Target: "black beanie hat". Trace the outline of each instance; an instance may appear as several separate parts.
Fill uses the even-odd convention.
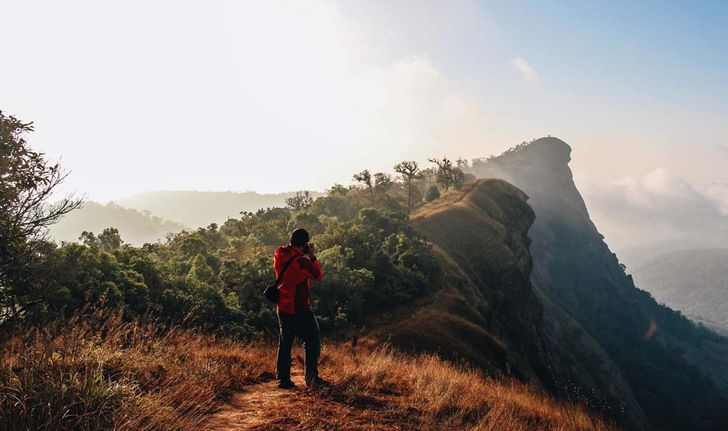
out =
[[[292,232],[290,240],[291,245],[301,247],[305,245],[309,242],[309,233],[305,229],[301,228],[297,228]]]

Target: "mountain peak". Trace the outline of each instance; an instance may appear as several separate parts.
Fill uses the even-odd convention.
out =
[[[531,205],[542,208],[538,223],[554,218],[559,219],[563,217],[576,226],[593,229],[585,204],[574,183],[569,163],[571,159],[571,147],[565,142],[555,137],[547,136],[517,145],[496,157],[490,158],[485,166],[474,167],[470,173],[481,178],[501,178],[521,189],[529,196]]]
[[[524,142],[507,150],[499,156],[493,159],[496,163],[514,163],[531,165],[535,164],[544,165],[551,167],[562,167],[569,164],[571,157],[571,148],[567,143],[560,139],[555,137],[548,136],[533,140],[529,142]]]
[[[567,143],[560,139],[555,137],[547,136],[532,141],[528,148],[536,149],[550,155],[559,156],[563,158],[566,162],[570,161],[571,148]]]

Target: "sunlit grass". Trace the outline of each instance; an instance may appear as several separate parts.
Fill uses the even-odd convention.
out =
[[[130,430],[198,430],[206,428],[209,415],[220,407],[231,393],[273,377],[275,347],[267,342],[249,344],[177,328],[161,328],[149,323],[124,323],[118,317],[96,318],[79,318],[13,334],[3,340],[0,353],[0,425],[2,429],[85,430],[119,429]],[[356,349],[344,344],[328,344],[324,350],[321,368],[334,385],[319,391],[306,391],[294,394],[292,400],[265,409],[275,413],[269,429],[280,429],[281,418],[300,429],[390,429],[565,430],[612,429],[579,407],[553,400],[520,383],[491,379],[475,370],[445,362],[432,355],[405,355],[386,346],[373,346],[365,342]]]
[[[160,330],[153,324],[123,323],[116,317],[99,321],[94,319],[76,319],[13,335],[3,343],[0,360],[0,429],[82,430],[113,429],[155,430],[164,429],[175,430],[195,429],[223,396],[259,378],[268,367],[269,355],[261,348],[194,332],[189,330],[171,329]]]

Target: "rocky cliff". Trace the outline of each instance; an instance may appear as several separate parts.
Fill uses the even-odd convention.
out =
[[[604,391],[603,385],[611,386],[611,393],[624,393],[628,400],[633,394],[638,406],[627,405],[625,409],[638,419],[644,411],[651,426],[660,429],[728,429],[728,402],[715,383],[723,386],[721,369],[725,369],[727,341],[694,325],[678,313],[658,304],[648,293],[637,289],[590,219],[586,206],[573,181],[569,165],[571,149],[564,141],[550,137],[537,140],[509,151],[478,166],[470,172],[479,177],[504,179],[525,192],[537,217],[529,233],[534,266],[532,281],[544,305],[547,326],[563,332],[564,321],[583,329],[576,336],[592,347],[593,356],[580,358],[577,362],[588,367],[597,366],[590,374],[598,378],[598,369],[610,369],[629,385],[625,389],[618,380],[604,379],[596,391]],[[627,421],[639,429],[648,426],[635,421]]]
[[[435,351],[446,357],[465,360],[485,370],[490,374],[516,378],[557,396],[586,405],[603,415],[635,428],[646,427],[646,419],[628,386],[600,348],[573,319],[555,306],[544,307],[531,282],[533,263],[530,251],[529,229],[534,221],[534,214],[523,192],[504,180],[477,180],[466,185],[463,193],[443,200],[414,214],[411,219],[413,226],[429,238],[446,268],[446,276],[435,295],[383,319],[389,322],[377,330],[378,336],[408,350],[421,351]]]

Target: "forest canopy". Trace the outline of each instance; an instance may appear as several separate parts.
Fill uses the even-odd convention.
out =
[[[247,336],[275,327],[275,312],[259,291],[274,278],[271,262],[275,247],[287,243],[289,234],[296,226],[308,229],[317,246],[326,277],[315,287],[314,302],[323,329],[354,328],[364,323],[364,317],[406,303],[427,293],[442,275],[442,267],[425,239],[408,225],[408,212],[461,185],[466,175],[448,159],[431,159],[436,166],[423,170],[413,161],[404,161],[393,167],[398,176],[365,170],[352,176],[352,186],[334,185],[318,199],[308,192],[299,192],[287,199],[287,207],[241,212],[238,218],[169,236],[166,242],[136,247],[125,243],[114,225],[97,232],[83,232],[78,243],[55,243],[44,237],[44,229],[65,214],[79,207],[82,202],[70,196],[54,206],[46,201],[66,176],[60,165],[47,162],[41,153],[33,152],[25,139],[33,126],[4,115],[0,117],[3,144],[2,163],[2,224],[0,306],[4,310],[0,325],[19,318],[28,321],[50,320],[100,306],[118,310],[128,319],[144,316]]]

